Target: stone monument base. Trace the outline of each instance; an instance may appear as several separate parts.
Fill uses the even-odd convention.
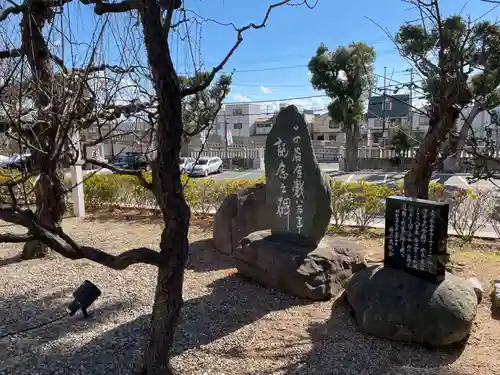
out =
[[[346,284],[346,290],[347,300],[353,309],[358,324],[361,330],[378,337],[399,341],[416,342],[433,346],[440,347],[462,342],[468,338],[475,317],[478,304],[478,300],[472,284],[466,280],[454,275],[447,273],[443,282],[434,285],[403,271],[381,266],[366,269],[354,275]]]
[[[340,241],[333,238],[324,238],[317,247],[301,244],[293,234],[287,242],[286,235],[273,236],[269,230],[254,232],[243,238],[232,254],[239,272],[244,276],[252,279],[265,286],[272,287],[295,296],[312,300],[326,300],[338,295],[343,289],[345,283],[352,274],[367,267],[365,260],[356,246],[347,241]]]

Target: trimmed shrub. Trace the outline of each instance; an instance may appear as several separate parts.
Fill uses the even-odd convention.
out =
[[[333,226],[337,229],[344,225],[347,222],[352,219],[353,213],[356,208],[355,195],[353,187],[353,184],[346,183],[342,181],[331,180],[332,198],[332,214]]]
[[[492,218],[495,204],[495,192],[491,190],[474,192],[471,188],[464,190],[458,190],[453,192],[451,199],[448,200],[450,204],[449,223],[459,237],[468,242],[472,241],[477,232],[484,228]]]
[[[352,183],[332,180],[331,184],[332,194],[332,220],[334,228],[339,228],[344,225],[355,224],[363,231],[373,225],[376,218],[384,218],[386,197],[402,194],[402,185],[379,185],[361,181]],[[459,236],[468,241],[491,220],[494,203],[494,191],[476,193],[470,189],[447,190],[442,184],[434,182],[429,185],[429,200],[445,201],[450,204],[449,223]],[[141,209],[156,209],[157,205],[153,194],[141,185],[136,177],[110,174],[96,174],[84,176],[85,203],[88,210],[105,208],[110,209],[117,206]],[[182,181],[186,199],[194,215],[207,215],[217,210],[225,197],[241,189],[265,182],[265,176],[255,180],[246,179],[220,180],[208,178],[196,179],[183,176]],[[21,185],[15,187],[15,193],[20,201],[34,203],[34,194],[33,189],[36,178],[32,178]],[[0,175],[0,184],[15,178],[19,178],[19,173],[2,171]],[[0,201],[5,202],[11,201],[8,189],[0,186]],[[144,173],[146,180],[151,181],[151,172]],[[71,189],[71,181],[66,179],[66,188]]]

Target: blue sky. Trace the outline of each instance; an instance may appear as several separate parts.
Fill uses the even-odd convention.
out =
[[[400,0],[319,0],[318,4],[312,11],[306,7],[292,7],[286,6],[274,9],[265,29],[247,31],[244,35],[244,41],[226,65],[225,72],[235,71],[232,90],[226,102],[257,101],[270,101],[269,107],[276,108],[276,99],[317,95],[324,93],[312,89],[306,65],[320,43],[324,43],[331,49],[357,41],[363,41],[375,47],[377,54],[375,73],[382,75],[386,66],[389,79],[407,82],[409,78],[407,62],[399,57],[391,41],[378,26],[365,17],[370,18],[394,34],[404,22],[417,19],[418,15],[411,5]],[[205,68],[209,69],[220,62],[234,42],[237,35],[232,28],[221,24],[232,22],[238,26],[245,25],[251,22],[260,23],[268,5],[277,0],[185,0],[185,7],[210,20],[190,29],[191,45],[195,42],[202,46],[191,51],[177,34],[171,37],[171,51],[179,73],[193,72],[192,55],[196,60],[203,59]],[[64,33],[79,42],[90,41],[97,27],[105,20],[105,16],[94,16],[92,6],[85,6],[74,0],[65,7]],[[478,0],[440,0],[441,9],[444,15],[461,12],[474,20],[481,17],[492,20],[500,19],[500,6]],[[125,55],[131,64],[137,53],[124,51],[120,41],[107,32],[104,39],[106,59]],[[135,22],[129,14],[109,15],[108,28],[116,29],[122,38]],[[312,98],[293,102],[318,111],[327,107],[328,98]],[[10,31],[12,42],[9,48],[16,47],[19,35],[19,17],[11,17],[4,27]],[[136,44],[136,49],[143,49],[141,37],[137,32],[133,38],[129,37],[127,45]],[[81,51],[80,60],[85,61],[88,47],[81,44],[73,48]],[[61,42],[60,32],[54,31],[51,38],[54,45]],[[67,62],[71,55],[70,47],[66,42],[64,52]],[[144,61],[144,54],[138,57]]]
[[[274,9],[266,29],[246,32],[245,39],[226,67],[226,71],[236,70],[234,77],[232,92],[228,98],[228,102],[251,100],[273,100],[289,97],[299,97],[322,94],[311,87],[306,65],[320,43],[325,43],[330,49],[356,41],[363,41],[375,47],[377,54],[375,69],[376,73],[383,74],[386,65],[388,76],[396,80],[408,82],[410,73],[403,71],[409,67],[405,60],[399,57],[392,43],[380,28],[365,17],[371,18],[380,25],[395,33],[403,22],[416,19],[418,15],[411,5],[398,0],[385,0],[381,1],[367,0],[320,0],[316,8],[310,10],[305,7],[285,7]],[[187,6],[204,16],[222,22],[232,22],[238,25],[261,21],[270,0],[245,1],[241,0],[213,0],[209,1],[187,0]],[[220,60],[234,41],[235,33],[229,28],[208,22],[204,25],[202,37],[202,56],[208,68]],[[481,17],[492,20],[500,18],[500,6],[475,0],[440,0],[442,12],[446,15],[457,13],[468,14],[474,19]],[[318,109],[327,105],[328,99],[317,98],[299,101],[303,105]],[[179,71],[185,70],[185,56],[182,50],[177,58]]]

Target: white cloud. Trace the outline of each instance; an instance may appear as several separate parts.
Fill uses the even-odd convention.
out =
[[[251,102],[252,100],[248,97],[238,93],[230,93],[227,98],[227,101],[230,102]]]
[[[266,94],[271,94],[272,92],[273,91],[269,88],[265,87],[261,85],[260,88],[261,91]]]

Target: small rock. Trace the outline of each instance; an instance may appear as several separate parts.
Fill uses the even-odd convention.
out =
[[[273,217],[269,213],[266,204],[266,189],[265,184],[259,184],[235,192],[226,197],[220,207],[217,211],[213,225],[213,233],[214,245],[216,249],[231,256],[233,250],[238,244],[242,238],[256,231],[270,229]]]
[[[462,263],[461,262],[449,261],[446,265],[446,271],[454,274],[463,271],[465,265]]]
[[[500,280],[495,280],[494,284],[494,288],[492,298],[492,309],[497,312],[500,312]]]
[[[471,283],[473,287],[475,292],[478,299],[478,303],[481,303],[482,298],[484,291],[484,289],[481,283],[477,278],[473,277],[470,278],[466,280]]]

